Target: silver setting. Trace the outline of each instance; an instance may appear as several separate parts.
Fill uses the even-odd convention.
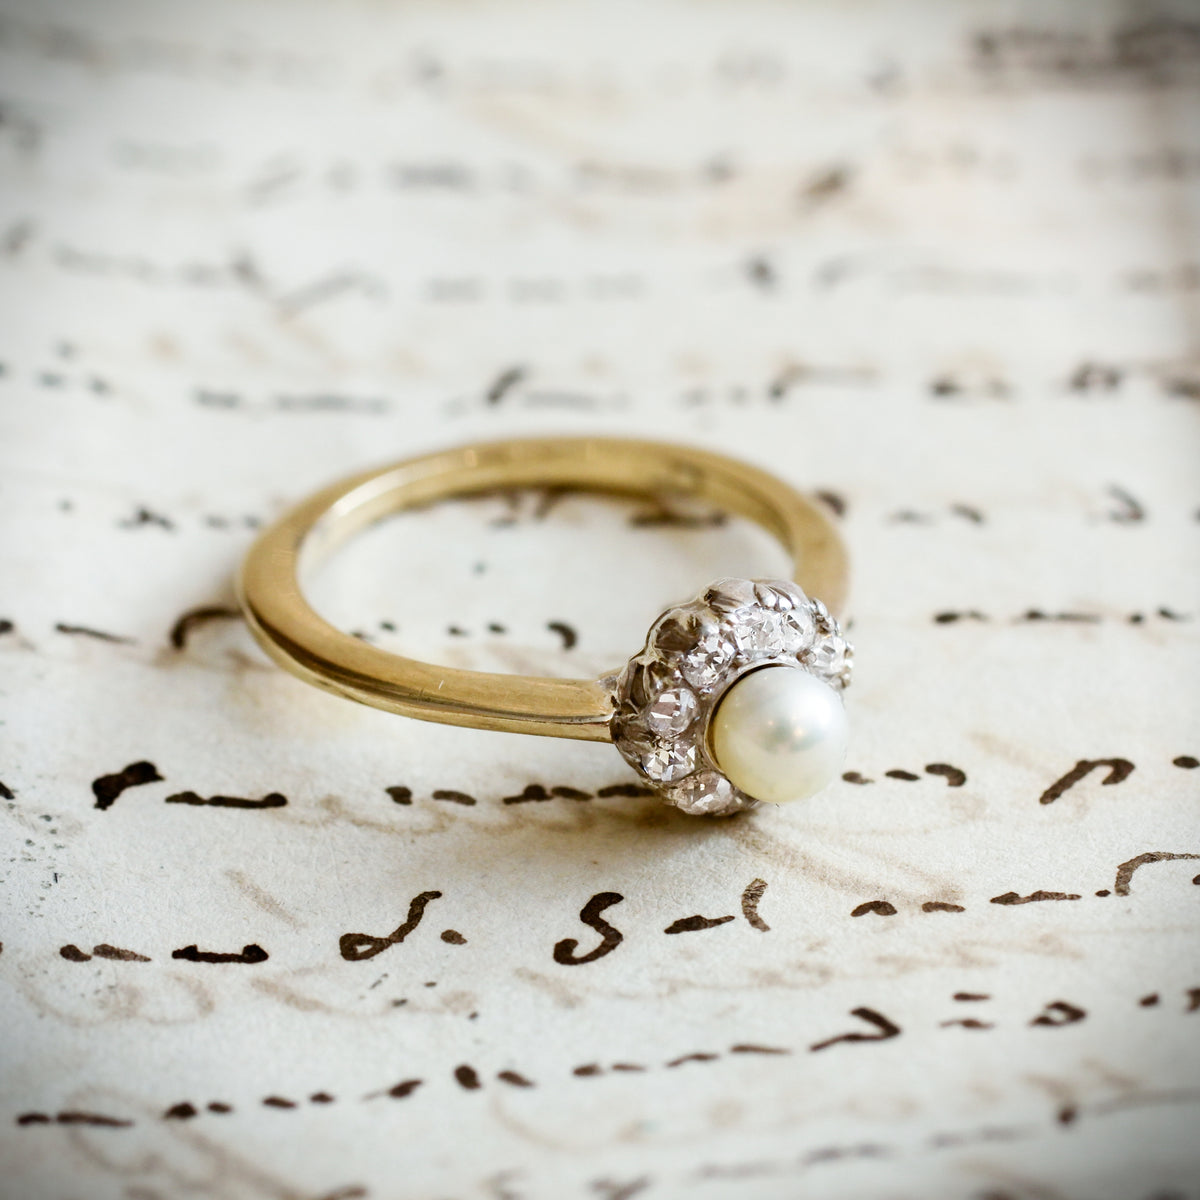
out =
[[[690,814],[725,816],[753,807],[758,801],[737,789],[720,771],[708,746],[708,724],[724,692],[747,671],[768,665],[785,665],[808,671],[840,691],[849,685],[853,651],[822,602],[808,598],[793,581],[722,579],[692,600],[664,611],[651,627],[644,648],[627,663],[614,682],[612,739],[625,759],[671,804]]]

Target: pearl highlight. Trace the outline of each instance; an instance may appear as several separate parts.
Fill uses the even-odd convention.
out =
[[[721,771],[739,789],[758,800],[777,803],[807,798],[824,788],[841,770],[848,743],[848,723],[842,698],[831,686],[801,667],[774,665],[754,670],[735,681],[721,699],[711,719],[710,738],[712,753]]]

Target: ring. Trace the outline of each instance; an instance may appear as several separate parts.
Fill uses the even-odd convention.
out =
[[[237,582],[238,598],[251,629],[269,655],[299,678],[338,695],[409,717],[493,730],[613,742],[626,761],[668,802],[690,814],[728,815],[765,801],[777,803],[811,796],[838,774],[849,735],[842,693],[849,681],[852,651],[832,613],[841,609],[847,586],[847,558],[839,535],[819,507],[785,483],[752,465],[700,449],[639,440],[584,437],[507,440],[474,444],[393,463],[331,484],[290,510],[260,535],[246,555]],[[644,645],[621,669],[595,680],[569,680],[478,672],[434,665],[387,652],[335,627],[317,614],[302,594],[301,579],[354,533],[390,514],[442,500],[506,488],[547,486],[657,500],[701,500],[759,523],[783,545],[793,562],[793,579],[721,579],[689,601],[668,608],[653,622]]]

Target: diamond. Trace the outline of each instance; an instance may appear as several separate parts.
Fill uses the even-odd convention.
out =
[[[690,815],[724,815],[750,806],[740,799],[731,783],[719,773],[712,771],[700,771],[669,788],[668,795],[674,805]]]
[[[798,653],[813,643],[816,634],[815,621],[812,611],[805,602],[799,605],[788,614],[786,619],[793,630],[789,644],[788,653]]]
[[[732,635],[740,653],[752,657],[764,655],[774,656],[799,654],[814,638],[814,625],[812,615],[806,606],[789,612],[778,612],[760,609],[740,615],[733,624]]]
[[[828,635],[819,639],[805,654],[806,665],[818,673],[827,677],[837,677],[848,671],[851,650],[847,643],[840,637],[833,635]]]
[[[748,655],[778,655],[788,652],[790,641],[796,640],[798,649],[798,639],[793,639],[794,630],[782,614],[766,610],[760,610],[741,616],[733,626],[732,635],[739,652]]]
[[[697,764],[697,751],[695,746],[682,745],[669,741],[650,742],[649,749],[641,755],[639,762],[642,770],[649,778],[665,783],[669,783],[680,779],[694,770]]]
[[[719,630],[714,629],[704,633],[691,653],[684,657],[681,663],[681,670],[688,682],[701,690],[711,689],[721,677],[724,668],[733,658],[734,648],[721,634]]]
[[[683,689],[668,689],[659,694],[657,698],[647,709],[645,715],[645,723],[652,732],[662,735],[674,735],[682,733],[692,722],[697,712],[697,703],[693,693]]]

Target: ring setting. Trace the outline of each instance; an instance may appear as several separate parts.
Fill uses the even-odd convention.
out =
[[[652,625],[645,645],[614,679],[612,737],[623,758],[670,803],[691,815],[729,815],[752,807],[761,800],[776,802],[804,798],[821,789],[839,771],[846,746],[846,722],[841,696],[850,679],[853,652],[827,608],[789,580],[722,579],[689,602],[665,610]]]

